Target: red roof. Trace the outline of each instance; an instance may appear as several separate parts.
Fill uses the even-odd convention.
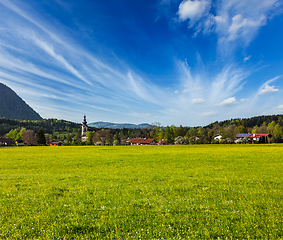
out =
[[[270,135],[271,134],[252,134],[248,137],[251,138],[259,138],[263,136],[266,137]]]
[[[162,139],[157,142],[160,144],[164,144],[166,140],[167,139]]]
[[[153,142],[154,141],[156,141],[154,139],[150,139],[140,138],[134,138],[130,140],[129,143],[134,143],[145,144],[149,144]]]

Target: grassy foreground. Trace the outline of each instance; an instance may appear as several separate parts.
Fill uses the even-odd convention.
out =
[[[59,239],[85,239],[98,238],[127,239],[131,238],[138,239],[213,238],[230,239],[283,238],[283,145],[199,145],[197,146],[140,146],[118,147],[22,147],[0,148],[0,239],[24,239],[28,238]]]

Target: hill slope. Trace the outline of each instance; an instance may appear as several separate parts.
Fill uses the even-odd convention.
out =
[[[1,83],[0,84],[0,117],[4,117],[9,119],[30,120],[40,120],[42,119],[40,115],[36,112],[27,104],[11,89],[5,85]]]

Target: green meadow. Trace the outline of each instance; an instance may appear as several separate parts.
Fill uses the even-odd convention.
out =
[[[140,146],[97,147],[93,146],[73,147],[0,147],[0,239],[109,239],[178,239],[187,238],[256,239],[277,239],[283,237],[283,145],[228,145]]]

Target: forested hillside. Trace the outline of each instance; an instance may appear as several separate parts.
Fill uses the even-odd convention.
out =
[[[248,128],[252,128],[257,125],[257,126],[261,126],[264,123],[268,124],[272,122],[273,121],[277,122],[279,121],[282,126],[282,123],[283,115],[265,115],[261,116],[256,116],[251,118],[235,119],[228,120],[217,122],[212,123],[205,127],[209,127],[218,122],[219,126],[224,127],[228,126],[232,124],[238,124],[242,121],[244,121],[244,125]]]
[[[3,117],[11,119],[30,120],[38,120],[42,119],[40,115],[36,112],[26,103],[11,89],[5,85],[1,83],[0,84],[0,117]]]
[[[3,118],[0,118],[0,136],[4,135],[13,129],[19,129],[24,128],[28,130],[34,130],[36,133],[41,127],[45,133],[51,134],[55,132],[65,132],[70,133],[74,130],[80,130],[81,125],[77,123],[74,123],[69,121],[53,119],[31,120],[19,120]]]

